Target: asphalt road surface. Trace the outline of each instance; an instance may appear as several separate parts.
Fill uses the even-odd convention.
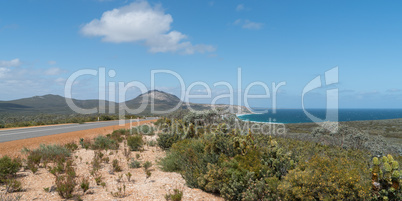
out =
[[[20,128],[4,130],[0,130],[0,142],[4,142],[17,140],[37,137],[51,135],[64,133],[84,130],[104,127],[118,125],[120,121],[106,121],[102,122],[90,122],[83,124],[78,124],[56,125],[36,127]],[[148,118],[146,119],[141,119],[138,121],[142,121],[156,119],[158,118]],[[133,127],[137,121],[136,119],[133,119]],[[129,120],[126,120],[126,124],[130,122]]]

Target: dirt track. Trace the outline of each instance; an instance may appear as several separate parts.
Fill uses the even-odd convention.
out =
[[[72,132],[40,137],[13,141],[0,143],[0,156],[6,155],[11,156],[21,156],[21,149],[25,147],[30,148],[35,148],[42,144],[63,144],[74,141],[78,142],[80,138],[93,138],[99,135],[105,135],[111,133],[115,130],[126,128],[130,128],[130,123],[123,126],[115,125],[117,126],[111,126],[99,128],[91,129],[80,131]],[[157,120],[149,120],[140,122],[140,124],[144,124],[151,123]],[[137,123],[134,125],[138,125]]]

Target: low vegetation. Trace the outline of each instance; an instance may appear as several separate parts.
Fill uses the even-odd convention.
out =
[[[178,189],[173,189],[173,193],[169,193],[165,195],[165,197],[166,201],[181,201],[183,196],[183,191]]]
[[[127,145],[130,147],[131,151],[138,151],[143,147],[144,143],[143,136],[138,134],[134,134],[136,135],[128,136],[127,139]]]
[[[220,113],[210,112],[203,113],[180,113],[181,119],[162,118],[157,122],[163,126],[155,125],[161,130],[157,130],[152,126],[148,125],[148,131],[152,130],[158,136],[144,136],[143,131],[117,130],[106,136],[98,136],[93,139],[77,139],[79,143],[73,142],[63,145],[41,145],[36,149],[23,149],[26,156],[25,160],[13,159],[7,156],[0,157],[0,184],[6,187],[6,193],[18,192],[24,189],[16,176],[21,167],[31,170],[34,174],[42,167],[54,175],[55,190],[62,199],[77,199],[89,192],[91,181],[106,190],[111,197],[120,198],[130,196],[126,188],[137,182],[133,178],[138,172],[137,168],[142,168],[143,181],[150,183],[158,178],[151,175],[157,167],[167,172],[177,172],[183,177],[189,187],[202,189],[203,191],[216,194],[227,200],[364,200],[397,201],[402,200],[401,171],[399,165],[402,161],[399,149],[380,136],[372,135],[363,130],[341,125],[336,133],[324,128],[311,128],[309,132],[285,135],[267,135],[242,128],[247,123],[239,121],[240,127],[233,127],[235,120],[230,114],[223,118]],[[87,162],[91,176],[76,175],[76,162],[83,160],[75,154],[78,149],[86,149],[94,155]],[[159,159],[157,164],[147,161],[145,155],[139,153],[156,145],[167,152],[165,157]],[[165,199],[174,201],[183,199],[183,190],[176,188],[165,193]],[[113,177],[114,184],[106,183],[108,177]],[[300,131],[307,131],[307,127],[299,127]],[[203,123],[198,122],[197,118],[205,118]],[[105,175],[106,169],[109,174]]]
[[[396,148],[376,136],[369,135],[359,130],[345,126],[340,127],[336,134],[322,128],[312,129],[309,134],[298,136],[287,135],[283,136],[268,136],[261,133],[254,133],[238,129],[227,129],[227,125],[232,121],[219,122],[213,131],[198,133],[193,133],[191,127],[197,123],[193,120],[198,114],[188,114],[184,115],[182,120],[163,119],[158,123],[178,127],[173,124],[181,123],[182,125],[179,129],[169,133],[159,134],[158,145],[163,149],[168,149],[166,157],[160,160],[159,164],[164,171],[180,172],[189,187],[200,188],[205,191],[218,194],[227,200],[392,200],[396,201],[402,199],[402,193],[398,162],[401,158]],[[397,156],[399,160],[392,160],[386,157],[382,157],[386,164],[378,164],[371,171],[368,165],[372,158],[379,155],[385,156],[389,153]],[[208,124],[200,129],[209,130]],[[215,115],[217,119],[221,119],[219,115]],[[176,140],[175,136],[182,136]],[[201,125],[197,125],[199,130]],[[395,169],[391,168],[393,164]]]

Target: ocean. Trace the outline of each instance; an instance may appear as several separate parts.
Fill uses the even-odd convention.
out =
[[[307,109],[307,111],[322,121],[337,121],[341,122],[348,121],[380,120],[402,118],[402,109],[338,109],[338,117],[335,115],[326,117],[327,112],[326,109]],[[302,109],[277,109],[274,115],[271,110],[266,113],[257,113],[262,110],[254,109],[255,114],[251,114],[237,115],[241,120],[259,122],[285,123],[283,124],[292,123],[309,123],[313,122],[305,113]],[[329,114],[330,114],[334,111],[330,111]]]

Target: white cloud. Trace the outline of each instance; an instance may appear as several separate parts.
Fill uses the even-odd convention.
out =
[[[57,77],[62,77],[67,75],[61,75],[68,71],[57,68],[42,69],[44,68],[36,68],[30,65],[26,66],[19,59],[15,59],[10,61],[0,61],[0,88],[2,92],[2,99],[12,99],[44,94],[54,93],[58,94],[58,93],[62,92],[63,88],[62,89],[63,79],[57,79],[53,75],[60,75]]]
[[[144,1],[136,1],[126,6],[108,11],[104,12],[101,18],[92,20],[91,22],[83,26],[81,30],[84,35],[89,36],[101,36],[104,42],[122,43],[123,42],[141,42],[149,48],[149,51],[154,53],[161,52],[177,52],[185,54],[191,54],[198,52],[214,51],[215,47],[208,45],[193,45],[188,41],[184,40],[188,38],[186,35],[174,30],[171,30],[171,24],[174,20],[170,14],[165,14],[164,11],[160,5],[150,6],[148,2]]]
[[[21,65],[23,63],[17,58],[9,61],[5,60],[0,60],[0,67],[17,67]]]
[[[400,89],[392,88],[394,89],[388,89],[387,92],[392,93],[402,92],[402,90]]]
[[[66,83],[66,79],[64,78],[60,78],[62,77],[58,78],[54,80],[57,84],[62,85],[64,85]]]
[[[237,19],[239,20],[237,20],[232,24],[240,26],[244,29],[252,29],[257,30],[262,28],[264,24],[262,23],[253,22],[249,20]]]
[[[55,67],[51,68],[50,68],[44,71],[45,75],[58,75],[64,73],[65,71],[59,68]]]
[[[50,60],[52,61],[48,61],[48,64],[50,65],[54,65],[58,62],[54,61]]]
[[[237,4],[236,11],[241,11],[245,9],[245,8],[244,4],[239,4],[238,6]]]
[[[11,70],[10,69],[2,67],[1,69],[0,67],[0,78],[2,78],[6,77],[7,73]]]

